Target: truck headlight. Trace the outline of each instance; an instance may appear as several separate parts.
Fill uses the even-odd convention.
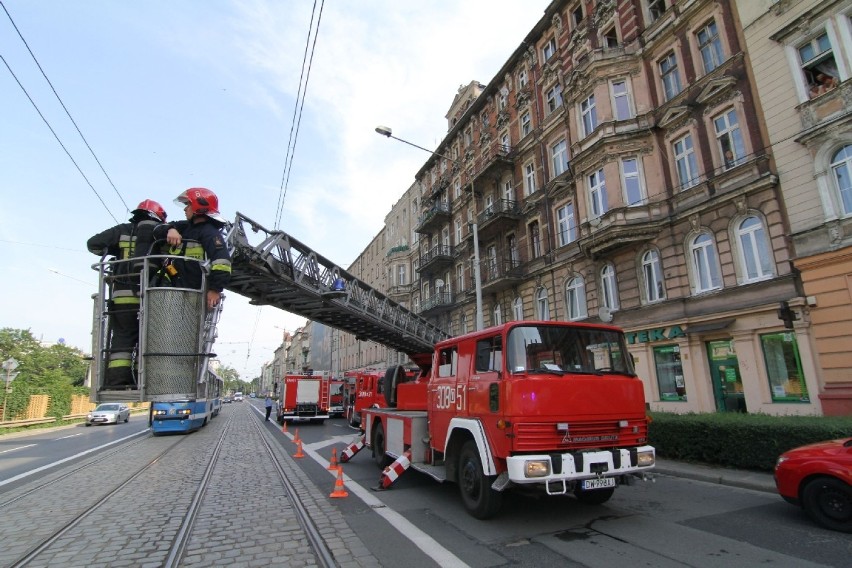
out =
[[[655,454],[651,450],[646,452],[639,452],[637,455],[637,465],[641,467],[653,466],[655,462]]]
[[[525,477],[530,478],[547,477],[551,472],[549,460],[527,460],[525,463]]]

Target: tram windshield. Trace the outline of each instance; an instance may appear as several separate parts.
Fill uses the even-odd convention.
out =
[[[614,374],[635,376],[632,359],[626,348],[623,334],[618,331],[588,327],[555,326],[522,326],[511,328],[507,341],[507,368],[513,374],[534,372],[558,375],[573,374],[593,374],[597,375]]]

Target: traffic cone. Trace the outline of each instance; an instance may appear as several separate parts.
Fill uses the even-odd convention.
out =
[[[299,435],[299,430],[298,427],[295,431],[293,439],[294,444],[295,443],[297,443],[301,441]]]
[[[337,468],[338,473],[332,493],[331,492],[330,497],[335,498],[339,498],[348,497],[348,493],[345,489],[343,478],[343,470],[341,466]]]
[[[287,423],[285,420],[282,425],[281,432],[283,433],[287,433]]]
[[[336,448],[332,448],[331,460],[327,468],[329,470],[333,470],[338,469],[341,467],[338,462],[337,459],[337,452]]]
[[[297,450],[293,457],[298,458],[303,458],[305,455],[302,450],[302,445],[301,440],[299,440],[295,443],[297,443]]]

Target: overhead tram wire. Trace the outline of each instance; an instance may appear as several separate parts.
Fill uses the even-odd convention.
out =
[[[122,196],[105,170],[99,159],[85,137],[50,80],[22,34],[2,0],[0,0],[0,4],[18,35],[37,66],[42,75],[45,79],[71,122],[74,126],[84,143],[90,152],[106,178],[125,207],[128,213],[130,209]]]
[[[112,217],[117,225],[118,221],[112,213],[100,195],[91,183],[52,127],[40,110],[18,78],[13,71],[4,57],[0,54],[0,58],[10,73],[44,122],[66,154],[72,162],[80,174],[95,194],[106,210],[108,214]]]
[[[283,212],[283,206],[288,184],[300,124],[303,105],[309,79],[313,56],[319,31],[324,4],[324,0],[321,1],[316,27],[313,26],[313,20],[316,13],[316,0],[315,0],[303,59],[293,118],[291,122],[290,137],[288,141],[288,146],[284,161],[284,165],[274,226],[275,229],[279,229]],[[311,36],[313,32],[313,43],[311,43]],[[304,69],[307,61],[307,73]],[[307,57],[310,50],[310,58]]]

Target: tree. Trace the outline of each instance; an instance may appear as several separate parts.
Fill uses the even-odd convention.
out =
[[[224,365],[218,369],[217,374],[223,379],[225,390],[231,392],[244,391],[243,384],[244,384],[240,379],[239,373],[234,368]]]

